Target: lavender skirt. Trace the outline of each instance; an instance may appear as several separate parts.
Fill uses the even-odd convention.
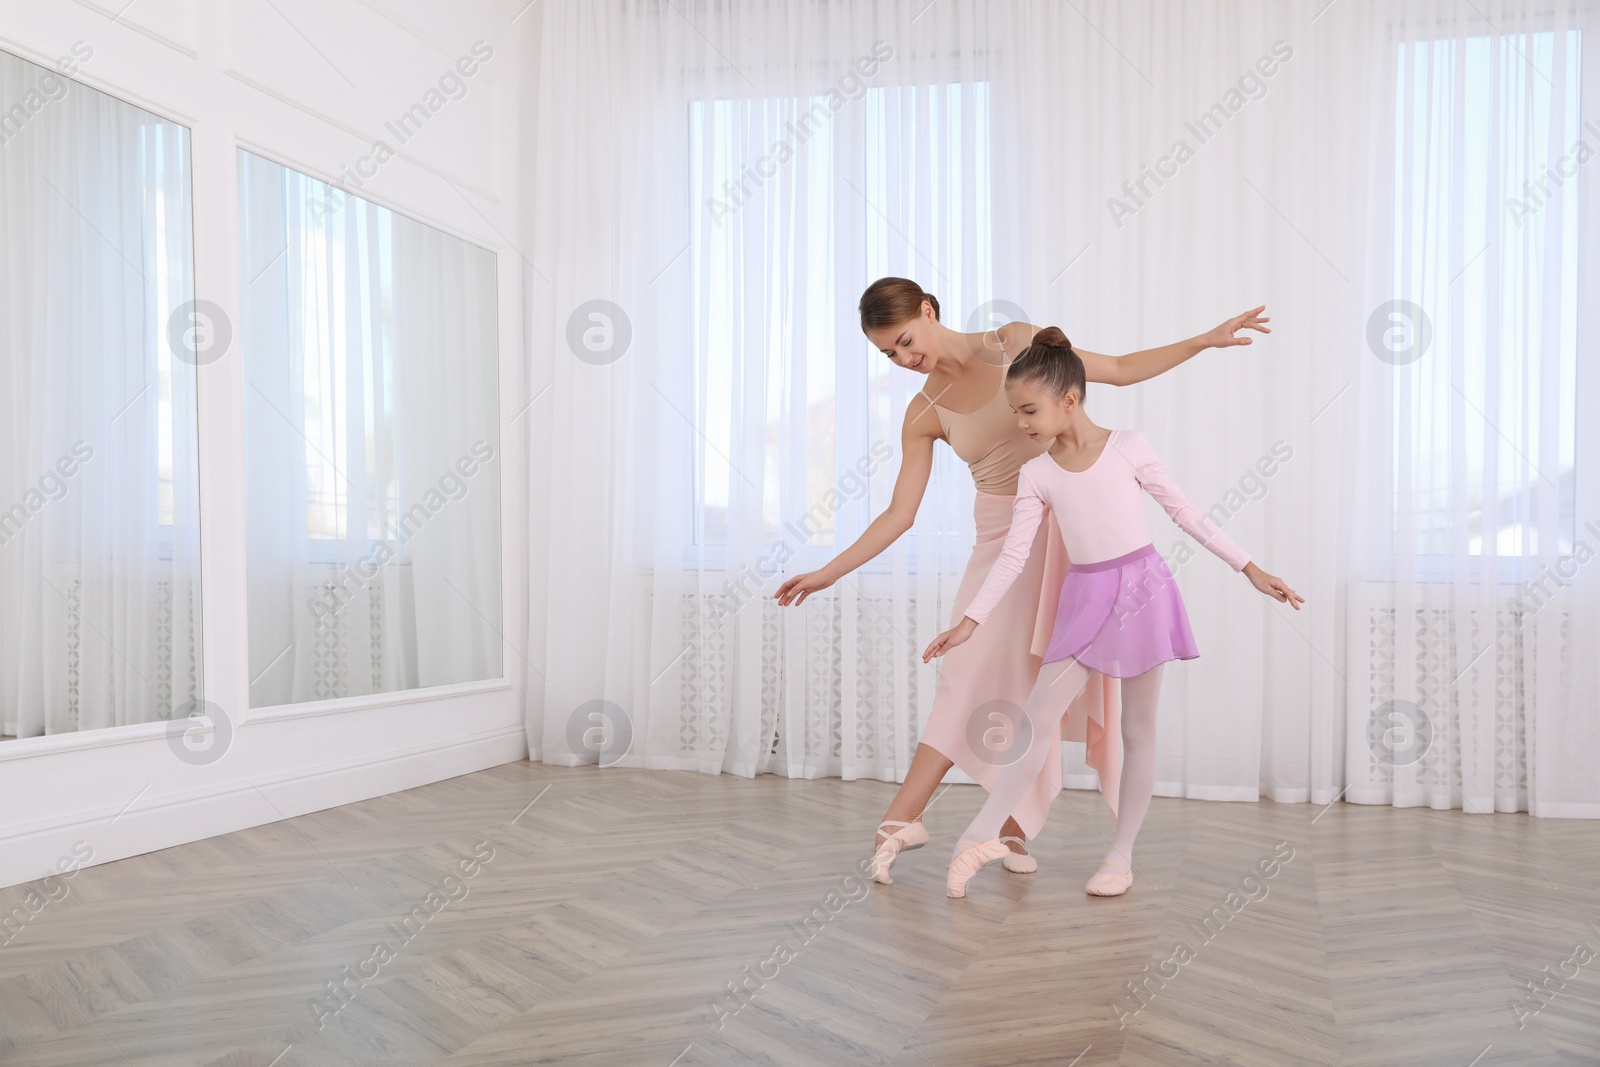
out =
[[[1043,661],[1054,662],[1070,657],[1108,676],[1129,679],[1167,661],[1194,659],[1199,655],[1182,598],[1170,570],[1153,544],[1113,559],[1084,565],[1072,563],[1062,585],[1053,634]]]

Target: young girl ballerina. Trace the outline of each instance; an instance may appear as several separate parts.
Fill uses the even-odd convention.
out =
[[[1048,760],[1058,759],[1061,715],[1094,671],[1121,679],[1123,763],[1113,839],[1101,865],[1085,887],[1090,895],[1115,896],[1131,887],[1133,844],[1154,791],[1157,696],[1164,662],[1198,657],[1186,610],[1170,571],[1152,543],[1143,517],[1141,491],[1149,493],[1182,529],[1250,580],[1257,590],[1297,609],[1304,600],[1277,577],[1263,571],[1172,483],[1161,461],[1138,430],[1105,430],[1091,422],[1084,411],[1085,366],[1059,328],[1041,330],[1008,369],[1004,389],[1021,429],[1030,439],[1049,442],[1048,449],[1021,465],[1012,522],[998,560],[961,621],[927,646],[925,663],[968,640],[1021,572],[1047,507],[1053,515],[1072,565],[1062,585],[1055,622],[1043,667],[1025,705],[1014,745],[1027,747],[1000,772],[981,811],[960,838],[947,869],[947,896],[964,897],[967,883],[984,865],[1009,854],[999,830]]]

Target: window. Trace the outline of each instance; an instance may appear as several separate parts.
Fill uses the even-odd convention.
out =
[[[759,452],[763,543],[785,540],[819,563],[847,544],[888,501],[898,457],[905,399],[895,397],[892,383],[903,375],[862,337],[857,321],[858,279],[910,273],[951,305],[963,294],[988,294],[991,279],[989,90],[986,83],[871,88],[843,107],[862,109],[847,120],[831,114],[827,97],[699,100],[690,107],[689,133],[696,393],[696,422],[694,546],[725,546],[739,471],[732,458]],[[864,254],[862,269],[842,277],[841,258]],[[759,450],[746,440],[753,433],[765,434]],[[751,426],[755,409],[765,423]],[[862,480],[863,463],[875,473]]]
[[[1394,327],[1420,342],[1422,329],[1432,334],[1425,354],[1397,371],[1393,428],[1396,519],[1409,509],[1416,525],[1411,551],[1424,560],[1449,557],[1465,510],[1469,555],[1515,557],[1550,553],[1538,540],[1535,493],[1553,489],[1559,496],[1558,554],[1574,552],[1576,377],[1579,319],[1578,252],[1582,221],[1576,148],[1582,137],[1580,106],[1580,36],[1573,30],[1559,39],[1551,32],[1402,43],[1395,122],[1394,293],[1418,304],[1425,319],[1394,318]]]

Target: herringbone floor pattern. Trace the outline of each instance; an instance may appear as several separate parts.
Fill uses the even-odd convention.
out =
[[[1557,1067],[1600,1063],[1600,957],[1600,865],[1600,829],[1591,823],[1337,805],[1330,808],[1156,799],[1139,845],[1137,884],[1126,898],[1087,899],[1081,887],[1103,849],[1104,807],[1097,793],[1064,792],[1036,849],[1042,870],[1033,876],[985,868],[962,901],[943,896],[943,862],[984,794],[971,785],[942,792],[926,816],[934,842],[897,863],[894,886],[868,888],[855,872],[892,785],[550,766],[525,762],[79,872],[0,949],[0,1063],[17,1067],[319,1067],[323,1065],[856,1065],[1389,1065]],[[0,891],[0,908],[14,909],[36,885]]]

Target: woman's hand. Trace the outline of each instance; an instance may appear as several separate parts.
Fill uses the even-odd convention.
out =
[[[1281,579],[1264,571],[1253,563],[1248,563],[1243,572],[1257,590],[1281,602],[1288,603],[1297,611],[1304,599],[1292,589]]]
[[[956,646],[968,640],[979,624],[969,617],[963,617],[962,621],[953,628],[942,633],[928,646],[923,655],[923,660],[926,664],[933,658],[941,656]]]
[[[1253,310],[1229,319],[1203,336],[1202,341],[1208,347],[1219,348],[1253,344],[1253,338],[1236,336],[1238,330],[1248,328],[1264,334],[1271,334],[1271,329],[1263,324],[1270,321],[1269,317],[1264,316],[1260,313],[1265,311],[1265,304]]]
[[[824,571],[819,570],[795,576],[784,582],[779,588],[775,596],[780,606],[787,606],[793,603],[797,605],[803,602],[808,595],[827,588],[834,584],[836,579],[827,575]]]

